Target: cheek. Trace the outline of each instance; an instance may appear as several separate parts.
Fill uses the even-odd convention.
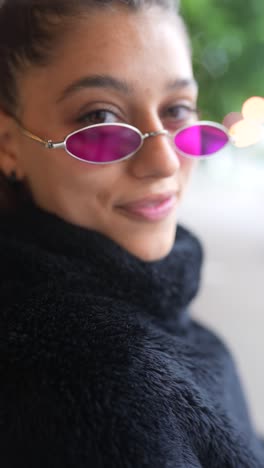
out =
[[[20,162],[24,175],[25,179],[33,183],[34,179],[39,182],[42,178],[46,178],[49,171],[48,170],[50,164],[49,162],[50,158],[49,151],[37,143],[24,139],[23,144],[20,145],[21,150],[20,153]]]
[[[115,179],[113,174],[108,173],[107,169],[102,167],[91,165],[72,158],[66,154],[61,156],[65,162],[56,164],[53,168],[53,175],[51,181],[55,196],[62,198],[68,203],[78,204],[81,211],[81,207],[94,211],[100,212],[100,208],[106,207],[109,203],[113,187],[117,185],[117,180]],[[64,160],[69,159],[66,163]]]
[[[120,187],[120,181],[122,178],[122,171],[118,165],[114,166],[97,166],[82,162],[77,159],[70,156],[63,150],[55,150],[41,149],[37,151],[28,151],[24,160],[25,176],[34,192],[42,192],[43,196],[47,192],[53,193],[53,196],[63,197],[66,201],[68,196],[80,201],[84,200],[101,205],[107,205],[115,193],[116,187]]]
[[[199,161],[194,159],[189,158],[181,157],[181,171],[184,185],[188,183],[189,179],[196,168],[197,168]]]

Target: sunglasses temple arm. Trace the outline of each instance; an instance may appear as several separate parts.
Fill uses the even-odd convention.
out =
[[[28,131],[23,128],[21,128],[22,133],[29,138],[43,145],[45,145],[46,148],[51,149],[64,148],[65,144],[64,142],[54,143],[50,140],[44,140]]]

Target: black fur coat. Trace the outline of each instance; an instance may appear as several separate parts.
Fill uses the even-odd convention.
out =
[[[160,261],[142,262],[100,233],[75,226],[31,205],[14,217],[0,216],[0,468],[264,468],[264,444],[254,430],[235,365],[228,348],[216,335],[190,317],[189,304],[198,291],[203,254],[202,248],[197,238],[182,226],[178,226],[174,247],[170,254]]]

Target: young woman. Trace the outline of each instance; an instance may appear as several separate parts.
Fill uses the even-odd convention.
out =
[[[199,156],[213,153],[198,139],[217,140],[218,126],[204,128],[197,121],[197,86],[193,76],[189,42],[183,22],[171,0],[76,0],[72,1],[50,0],[4,0],[0,9],[0,167],[1,171],[0,268],[0,468],[142,468],[225,468],[264,468],[264,445],[254,430],[234,362],[226,345],[215,335],[190,317],[189,306],[198,291],[203,254],[199,240],[178,222],[179,205]]]

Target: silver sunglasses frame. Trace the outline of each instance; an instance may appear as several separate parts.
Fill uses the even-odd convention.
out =
[[[63,149],[72,157],[82,162],[89,164],[99,165],[114,164],[125,160],[136,154],[143,145],[146,138],[162,135],[165,135],[174,138],[182,131],[193,126],[199,125],[202,126],[209,126],[216,128],[224,132],[228,139],[227,143],[219,150],[212,155],[198,156],[194,156],[187,154],[182,151],[174,144],[174,146],[179,154],[184,157],[191,159],[199,159],[197,160],[212,158],[225,148],[232,140],[227,128],[223,125],[212,121],[201,120],[185,125],[172,134],[168,130],[164,129],[158,131],[148,132],[144,134],[137,128],[128,124],[122,123],[103,123],[87,126],[74,131],[69,134],[60,142],[54,142],[51,140],[45,140],[35,135],[20,125],[20,129],[25,136],[43,145],[48,149]],[[137,149],[124,157],[114,161],[102,162],[87,161],[78,157],[70,152],[67,148],[67,140],[81,131],[94,128],[110,126],[124,127],[134,131],[140,136],[141,142]]]

